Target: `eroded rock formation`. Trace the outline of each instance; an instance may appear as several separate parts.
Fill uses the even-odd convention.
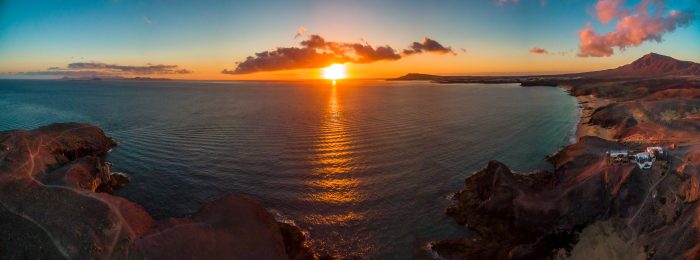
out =
[[[137,258],[164,259],[180,258],[229,259],[311,259],[315,257],[303,243],[304,238],[296,227],[275,221],[272,215],[258,204],[248,199],[231,194],[207,204],[191,216],[155,221],[144,208],[137,204],[106,192],[125,184],[129,180],[125,175],[110,172],[109,165],[101,158],[116,144],[98,128],[88,125],[73,123],[48,125],[31,131],[20,130],[0,132],[0,231],[0,255],[4,258],[63,258],[80,259]]]

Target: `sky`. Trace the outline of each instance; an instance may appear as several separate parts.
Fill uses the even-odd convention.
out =
[[[181,79],[221,80],[318,78],[322,67],[335,63],[345,63],[350,76],[356,78],[377,78],[396,77],[411,72],[445,75],[506,75],[579,72],[612,68],[629,63],[647,53],[654,52],[700,63],[700,0],[569,0],[375,1],[340,1],[336,0],[300,1],[131,1],[124,0],[92,1],[44,1],[0,0],[0,78],[44,78],[89,76],[162,77]]]

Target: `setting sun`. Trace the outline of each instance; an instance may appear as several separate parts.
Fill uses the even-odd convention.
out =
[[[347,77],[345,65],[339,64],[332,64],[332,65],[328,67],[323,69],[323,78],[332,80],[334,81],[339,79],[343,79]]]

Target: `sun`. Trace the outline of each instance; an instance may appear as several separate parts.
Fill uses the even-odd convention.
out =
[[[328,67],[323,69],[323,78],[335,81],[335,80],[347,78],[345,65],[341,64],[332,64],[332,65]]]

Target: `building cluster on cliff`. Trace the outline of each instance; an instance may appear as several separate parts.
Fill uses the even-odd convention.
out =
[[[654,146],[652,147],[648,147],[643,151],[615,150],[606,152],[606,159],[609,164],[625,164],[634,163],[638,165],[640,169],[652,169],[653,163],[657,160],[666,160],[667,155],[663,148],[658,146]]]

